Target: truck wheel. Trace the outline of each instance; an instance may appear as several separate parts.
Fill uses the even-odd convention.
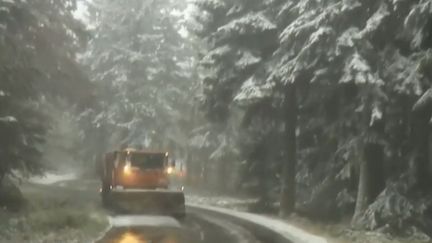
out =
[[[186,217],[186,213],[184,212],[182,213],[175,213],[173,216],[177,221],[182,222],[184,221]]]
[[[108,206],[110,205],[109,199],[110,187],[109,183],[104,182],[103,184],[102,182],[102,190],[101,194],[102,200],[102,204],[107,207]]]
[[[173,213],[173,217],[177,220],[181,222],[183,222],[185,220],[186,216],[186,209],[185,207],[181,207],[179,210]]]

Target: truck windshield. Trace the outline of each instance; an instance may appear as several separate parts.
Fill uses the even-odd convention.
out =
[[[141,169],[163,169],[164,167],[165,158],[165,154],[154,154],[136,153],[132,153],[130,156],[130,161],[132,166],[137,167]]]

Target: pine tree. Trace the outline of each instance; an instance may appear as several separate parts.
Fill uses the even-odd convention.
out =
[[[357,193],[353,224],[376,213],[383,213],[382,198],[388,196],[388,183],[409,184],[410,191],[425,188],[430,174],[428,170],[428,121],[430,117],[427,94],[412,108],[420,95],[430,88],[429,56],[430,40],[430,1],[312,1],[270,1],[258,2],[198,1],[197,5],[204,13],[196,19],[201,24],[197,33],[210,47],[203,61],[210,74],[204,81],[205,110],[212,116],[226,120],[233,114],[230,110],[233,104],[240,105],[246,115],[244,121],[262,120],[267,122],[256,126],[252,131],[266,131],[266,125],[275,123],[275,130],[282,125],[283,135],[276,146],[283,147],[279,150],[285,157],[285,174],[282,178],[281,214],[291,213],[296,202],[310,199],[319,202],[327,195],[328,205],[335,205],[342,192]],[[254,53],[269,42],[262,42],[253,47],[256,35],[261,29],[269,22],[279,38],[275,41],[268,31],[265,36],[274,43],[265,56],[256,56],[256,62],[246,72],[235,68],[236,52],[246,46]],[[402,180],[392,181],[406,173],[410,174],[414,185]],[[311,194],[302,193],[300,199],[295,197],[295,186],[300,186]],[[267,165],[271,164],[270,158],[260,157]],[[265,141],[263,137],[253,136],[258,141]],[[255,152],[260,148],[251,146]],[[266,152],[260,149],[259,156]],[[348,185],[355,183],[357,188]]]
[[[0,180],[14,169],[26,173],[36,173],[41,171],[41,146],[44,142],[46,132],[49,127],[49,120],[40,108],[40,101],[53,96],[64,96],[75,102],[83,97],[81,92],[89,87],[86,79],[76,61],[76,54],[85,42],[85,35],[81,24],[73,18],[72,12],[75,8],[75,1],[68,0],[51,2],[38,1],[0,1],[0,132],[1,136],[0,161]]]
[[[137,0],[112,2],[102,1],[94,1],[90,7],[93,26],[93,37],[90,43],[89,49],[83,60],[89,67],[93,82],[97,85],[99,92],[96,96],[101,100],[96,106],[81,115],[82,123],[87,135],[83,137],[89,146],[87,154],[103,153],[110,149],[117,149],[123,146],[136,146],[180,150],[179,153],[184,153],[187,136],[183,129],[187,130],[189,120],[184,114],[190,113],[191,99],[191,92],[194,84],[192,78],[194,57],[191,43],[185,38],[181,36],[178,30],[182,28],[181,17],[172,12],[174,8],[181,13],[186,6],[176,1],[143,1]],[[99,143],[101,136],[106,143]],[[111,134],[106,136],[108,130]]]

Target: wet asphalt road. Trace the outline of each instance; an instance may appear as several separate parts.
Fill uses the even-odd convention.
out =
[[[201,211],[187,208],[187,216],[183,221],[179,222],[173,218],[160,216],[150,217],[144,220],[138,219],[139,215],[110,215],[113,221],[120,217],[126,218],[130,225],[126,222],[119,226],[114,223],[113,227],[100,239],[95,243],[278,243],[263,239],[259,240],[259,236],[255,236],[256,233],[232,222],[228,219],[212,215],[206,214]],[[95,189],[99,186],[99,182],[91,180],[81,180],[79,181],[60,182],[55,185],[69,191],[70,195],[81,200],[91,201],[96,204],[100,203],[99,193],[95,193]]]
[[[250,232],[244,228],[224,219],[205,215],[201,213],[197,213],[190,209],[189,215],[182,223],[170,218],[163,217],[165,222],[154,226],[137,226],[133,225],[129,226],[114,227],[101,239],[96,243],[246,243],[257,243],[261,242]],[[149,222],[145,223],[151,225],[153,220],[161,220],[156,216],[155,218],[148,218]],[[134,216],[120,216],[123,217],[131,217],[130,221],[134,221]]]
[[[113,229],[102,239],[96,242],[111,243],[151,243],[179,243],[188,242],[192,243],[197,242],[195,237],[181,228],[173,228],[165,227],[167,228],[157,227],[138,227],[136,228],[117,228]]]

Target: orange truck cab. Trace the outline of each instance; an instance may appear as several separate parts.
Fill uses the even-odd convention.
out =
[[[169,162],[168,152],[148,151],[142,151],[126,149],[127,150],[113,152],[106,155],[105,167],[105,179],[106,185],[112,188],[120,187],[125,189],[129,188],[140,189],[156,189],[160,188],[167,189],[169,186],[169,174],[172,173],[173,167]]]

